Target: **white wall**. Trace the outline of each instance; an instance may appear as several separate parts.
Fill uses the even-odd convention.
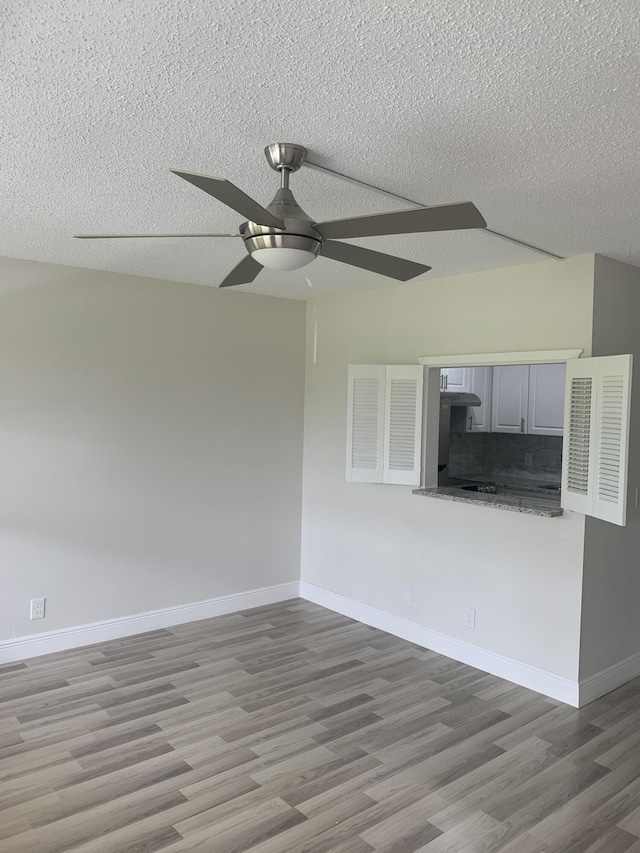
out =
[[[297,580],[299,576],[305,311],[302,303],[195,286],[0,258],[0,639],[97,621]],[[39,596],[47,597],[47,618],[33,623],[28,620],[29,599]]]
[[[591,344],[594,257],[590,255],[438,281],[423,282],[309,303],[307,314],[307,350],[303,495],[302,580],[447,635],[575,681],[578,669],[584,517],[573,513],[552,520],[413,496],[410,487],[346,483],[344,478],[348,363],[412,363],[427,354],[548,349],[580,347],[589,355]],[[465,605],[477,608],[477,628],[472,632],[462,623]],[[415,609],[409,610],[401,604],[401,589],[407,585],[415,590]],[[317,363],[313,362],[314,325],[317,321]]]
[[[640,513],[635,506],[635,490],[640,487],[640,269],[600,256],[596,256],[593,328],[593,356],[604,356],[629,353],[634,355],[630,436],[629,483],[626,527],[621,527],[590,518],[586,519],[580,675],[583,679],[638,653],[640,646]]]

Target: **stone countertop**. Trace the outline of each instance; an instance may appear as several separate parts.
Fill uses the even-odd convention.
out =
[[[468,491],[452,486],[441,486],[441,487],[422,489],[414,489],[412,494],[438,499],[471,504],[480,504],[493,509],[515,512],[546,517],[554,517],[561,516],[563,512],[558,499],[545,499],[545,497],[538,497],[538,493],[529,497],[518,497],[505,494],[491,494]]]

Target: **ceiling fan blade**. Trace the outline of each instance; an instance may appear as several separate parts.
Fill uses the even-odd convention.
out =
[[[430,270],[431,267],[407,260],[351,244],[329,241],[324,241],[321,251],[322,256],[402,281],[406,281]]]
[[[248,220],[264,226],[284,229],[284,223],[232,183],[226,179],[208,176],[197,173],[171,169],[172,172],[217,199],[243,216]]]
[[[453,204],[419,208],[345,219],[327,221],[314,226],[325,239],[337,239],[411,233],[419,233],[474,228],[485,228],[487,224],[480,212],[471,201]]]
[[[229,287],[249,283],[253,281],[264,267],[256,261],[249,255],[248,255],[239,262],[220,284],[219,287]]]
[[[179,237],[183,238],[220,237],[237,237],[242,236],[238,233],[234,234],[218,233],[202,233],[180,234],[170,234],[159,233],[155,234],[73,234],[72,236],[77,239],[127,239],[150,238],[172,238]]]

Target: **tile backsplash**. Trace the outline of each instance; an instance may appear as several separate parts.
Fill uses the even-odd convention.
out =
[[[474,473],[485,473],[483,469],[483,439],[486,434],[478,433],[460,433],[452,432],[450,436],[449,459],[449,476],[468,476]]]
[[[458,433],[452,432],[450,438],[450,461],[449,470],[450,476],[468,477],[474,474],[521,475],[559,482],[561,477],[563,437],[559,436],[544,436],[496,433]],[[525,454],[532,454],[532,465],[525,465]]]

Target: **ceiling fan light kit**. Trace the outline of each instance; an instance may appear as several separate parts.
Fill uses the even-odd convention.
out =
[[[264,267],[279,271],[291,271],[302,268],[312,262],[318,254],[319,248],[318,243],[318,249],[312,250],[305,248],[296,248],[284,246],[277,246],[253,249],[251,252],[253,258]]]
[[[265,208],[233,184],[225,179],[179,170],[170,171],[221,201],[247,219],[240,224],[239,232],[248,254],[218,286],[225,287],[248,283],[254,280],[263,267],[279,271],[289,271],[305,267],[319,255],[404,282],[428,271],[431,267],[351,244],[336,241],[346,238],[429,232],[486,227],[486,222],[476,207],[470,202],[429,207],[316,223],[298,204],[289,186],[290,174],[299,170],[305,160],[307,152],[303,146],[289,143],[276,143],[265,147],[265,154],[271,168],[281,173],[281,185],[271,203]],[[206,235],[73,235],[83,239],[105,239],[110,237],[201,236]],[[212,237],[235,236],[211,233]]]

